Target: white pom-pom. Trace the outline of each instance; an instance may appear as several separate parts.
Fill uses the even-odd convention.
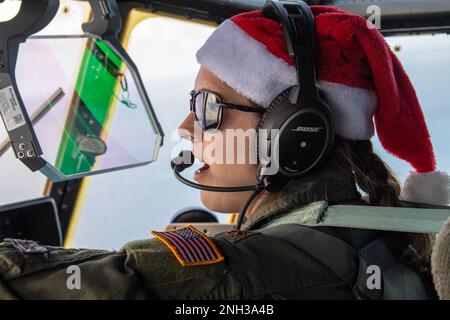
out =
[[[422,173],[410,172],[410,174],[405,181],[401,192],[400,199],[402,200],[421,203],[437,205],[448,205],[450,201],[450,177],[446,172],[440,171],[434,171],[432,172]]]

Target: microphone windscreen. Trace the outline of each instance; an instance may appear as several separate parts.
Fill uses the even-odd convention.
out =
[[[431,260],[431,268],[433,276],[434,285],[440,299],[443,300],[450,300],[450,217],[445,224],[443,228],[437,237],[433,248]]]
[[[189,150],[183,150],[180,154],[171,161],[171,166],[172,170],[176,167],[178,167],[180,172],[189,167],[193,165],[195,158],[193,153]]]

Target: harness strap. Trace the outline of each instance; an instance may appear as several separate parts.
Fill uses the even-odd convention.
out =
[[[310,256],[333,272],[340,280],[351,286],[355,299],[422,299],[433,298],[421,276],[411,268],[401,263],[392,253],[387,244],[393,241],[389,236],[372,241],[359,251],[344,241],[314,228],[315,227],[340,227],[360,229],[432,234],[436,234],[440,232],[445,222],[450,216],[450,207],[432,208],[382,207],[359,205],[329,205],[323,200],[291,212],[282,218],[274,220],[258,231],[264,234],[278,238],[292,245]],[[370,275],[369,266],[379,266],[381,289],[368,288],[368,284]]]
[[[280,224],[298,224],[313,227],[324,226],[374,230],[432,234],[436,234],[440,232],[445,222],[450,216],[450,207],[440,209],[430,208],[383,207],[363,205],[330,205],[325,201],[318,201],[292,211],[285,217],[270,222],[265,226],[274,226]]]
[[[306,253],[319,262],[328,268],[341,280],[352,286],[356,279],[356,275],[358,271],[358,252],[351,246],[345,242],[339,239],[315,229],[296,224],[281,224],[273,227],[257,230],[266,235],[281,239],[295,247],[301,251]]]
[[[358,251],[346,242],[333,236],[313,228],[296,224],[282,224],[257,230],[266,235],[274,237],[284,241],[310,256],[327,268],[351,288],[355,299],[369,299],[373,300],[390,299],[430,299],[430,294],[420,276],[412,269],[400,263],[392,253],[387,244],[391,239],[392,235],[374,240]],[[379,277],[378,281],[379,286],[368,286],[372,276]]]
[[[436,234],[440,232],[445,222],[450,216],[450,208],[446,209],[414,208],[392,207],[362,206],[350,205],[333,205],[328,207],[322,218],[317,225],[377,230],[418,233],[432,233]]]

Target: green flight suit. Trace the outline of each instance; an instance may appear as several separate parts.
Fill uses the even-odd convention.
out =
[[[9,240],[0,244],[0,299],[208,299],[353,299],[352,288],[341,280],[326,267],[304,252],[277,238],[266,235],[258,230],[276,219],[281,222],[289,216],[289,210],[279,210],[283,205],[283,198],[280,203],[265,206],[243,222],[246,233],[223,233],[211,238],[225,259],[221,262],[202,266],[183,267],[168,247],[161,241],[155,238],[127,243],[119,252],[79,249],[66,249],[50,247],[40,248],[33,253],[26,253]],[[323,210],[323,206],[307,205],[315,201],[326,199],[332,203],[360,201],[353,177],[334,168],[327,167],[304,181],[288,194],[296,199],[296,208],[304,206],[304,210]],[[354,245],[362,245],[380,236],[379,231],[355,230],[354,234],[358,235]],[[80,288],[72,288],[68,283],[72,274],[67,269],[74,265],[79,267]],[[351,230],[345,236],[351,241]]]

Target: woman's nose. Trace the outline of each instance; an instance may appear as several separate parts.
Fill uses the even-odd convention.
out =
[[[189,140],[193,143],[194,137],[194,132],[195,120],[194,113],[190,112],[180,125],[178,129],[178,133],[180,137],[184,139]]]

